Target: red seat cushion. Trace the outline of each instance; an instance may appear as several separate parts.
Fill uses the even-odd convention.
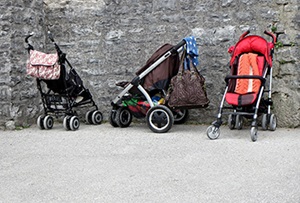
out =
[[[240,95],[241,94],[231,93],[226,93],[225,98],[227,103],[234,106],[244,106],[253,104],[256,100],[257,96],[257,93],[251,93]]]

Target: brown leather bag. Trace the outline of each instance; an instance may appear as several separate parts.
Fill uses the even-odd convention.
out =
[[[207,107],[209,103],[206,92],[205,87],[205,79],[198,71],[194,64],[190,63],[191,70],[183,68],[184,64],[185,52],[184,52],[181,58],[180,66],[177,75],[172,78],[166,97],[166,101],[168,106],[172,108],[200,108]]]

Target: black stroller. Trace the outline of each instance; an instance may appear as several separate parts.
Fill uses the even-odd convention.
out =
[[[85,115],[86,122],[90,124],[101,124],[103,118],[102,114],[95,103],[89,90],[84,87],[82,80],[66,58],[66,54],[62,52],[58,45],[55,42],[50,32],[47,33],[54,45],[57,53],[53,54],[48,54],[34,50],[33,46],[28,41],[29,38],[33,36],[33,34],[28,35],[25,39],[25,41],[28,45],[27,49],[30,57],[27,63],[27,74],[36,78],[37,86],[40,93],[44,110],[44,114],[39,116],[37,119],[37,124],[40,129],[52,129],[54,122],[53,116],[57,117],[60,115],[64,115],[63,125],[66,130],[76,130],[80,127],[80,122],[75,108],[78,107],[82,108],[84,107],[89,109]],[[66,66],[69,66],[69,71],[67,70]]]
[[[117,83],[117,86],[124,88],[122,91],[111,103],[112,107],[109,117],[110,124],[114,127],[128,127],[132,120],[132,115],[137,118],[142,118],[146,117],[146,121],[149,128],[156,133],[164,133],[169,131],[172,127],[174,123],[177,124],[183,123],[188,120],[189,113],[188,109],[172,109],[166,104],[165,99],[168,88],[172,77],[176,75],[178,71],[180,62],[180,52],[184,51],[184,47],[187,41],[183,40],[175,46],[168,44],[166,44],[161,47],[155,52],[141,69],[136,72],[136,77],[130,82],[125,81]]]
[[[272,33],[265,31],[264,33],[272,38],[272,42],[266,41],[263,37],[255,35],[246,36],[251,32],[248,31],[243,33],[238,42],[235,46],[230,47],[229,53],[231,53],[230,68],[230,75],[225,77],[226,85],[225,92],[222,99],[216,121],[207,129],[207,136],[211,139],[217,139],[220,134],[220,127],[222,124],[222,114],[229,114],[228,119],[228,125],[230,129],[242,129],[244,118],[252,119],[250,134],[253,142],[257,140],[258,122],[258,116],[262,116],[261,125],[263,130],[270,129],[268,130],[275,131],[277,124],[277,119],[275,114],[271,113],[271,107],[273,104],[271,97],[272,77],[272,64],[274,48],[278,35],[283,33],[277,33],[277,36]],[[233,110],[233,112],[222,112],[226,109]],[[264,98],[264,93],[268,94],[268,98]],[[266,82],[269,77],[269,84],[267,87]],[[230,105],[231,106],[224,106],[225,102]]]

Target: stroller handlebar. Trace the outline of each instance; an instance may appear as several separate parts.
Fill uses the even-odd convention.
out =
[[[239,40],[240,40],[246,37],[246,34],[247,36],[250,32],[250,30],[248,30],[241,35]]]
[[[50,40],[54,43],[55,42],[52,34],[49,30],[48,32],[48,36]]]
[[[28,43],[29,43],[28,39],[34,35],[36,33],[33,32],[31,33],[25,38],[25,42]]]
[[[183,40],[182,41],[178,43],[178,44],[173,47],[173,51],[176,51],[181,47],[187,43],[185,42],[187,41]]]
[[[272,37],[272,42],[274,45],[277,41],[277,38],[278,34],[277,36],[270,32],[265,30],[264,33],[265,34],[271,37]],[[281,34],[283,34],[282,32]]]

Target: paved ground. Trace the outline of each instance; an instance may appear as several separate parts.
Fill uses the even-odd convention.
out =
[[[212,141],[207,138],[205,132],[207,126],[195,125],[188,125],[174,126],[169,133],[161,134],[152,133],[145,124],[133,124],[127,128],[114,128],[107,124],[96,126],[81,125],[77,132],[65,131],[60,124],[55,124],[54,129],[39,131],[36,126],[19,131],[0,131],[0,202],[113,202],[155,202],[164,203],[168,202],[223,203],[231,202],[260,203],[264,202],[277,203],[300,203],[300,129],[278,129],[274,132],[264,131],[259,131],[258,141],[254,143],[250,140],[249,128],[238,131],[231,131],[225,126],[221,128],[220,139]]]

